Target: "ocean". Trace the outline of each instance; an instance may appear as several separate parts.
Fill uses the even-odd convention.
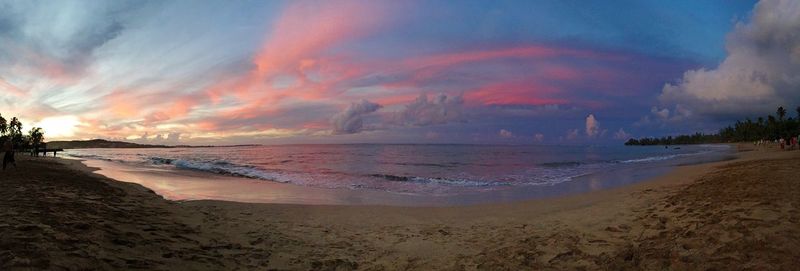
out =
[[[88,165],[103,169],[99,173],[116,179],[141,183],[168,198],[179,199],[218,199],[255,202],[330,204],[446,205],[510,201],[578,193],[629,184],[662,174],[677,165],[716,161],[730,158],[733,150],[727,145],[653,146],[549,146],[527,145],[421,145],[354,144],[350,145],[292,145],[186,148],[136,149],[76,149],[67,151],[66,156],[86,160]],[[286,196],[283,192],[277,199],[273,190],[287,188],[292,193],[329,193],[336,196],[313,197],[307,201],[303,195]],[[199,193],[196,184],[190,192],[181,190],[181,185],[187,183],[180,175],[203,180],[204,189]],[[260,183],[269,184],[269,192],[261,198],[255,192]],[[230,188],[244,182],[249,187],[239,190]],[[240,198],[235,194],[248,194]]]

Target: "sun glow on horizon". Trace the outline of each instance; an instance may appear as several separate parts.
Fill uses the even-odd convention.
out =
[[[71,137],[75,135],[76,129],[81,123],[77,117],[73,116],[60,116],[56,117],[51,117],[45,118],[38,122],[33,124],[32,127],[41,127],[44,131],[48,139],[58,139]]]

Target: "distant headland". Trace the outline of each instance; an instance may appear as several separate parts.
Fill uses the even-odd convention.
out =
[[[112,141],[101,139],[94,139],[90,140],[83,140],[61,141],[53,141],[47,142],[47,148],[66,149],[80,149],[103,148],[188,148],[211,147],[228,147],[251,146],[258,146],[256,145],[226,145],[222,146],[206,145],[202,146],[190,145],[161,145],[141,144],[129,142],[117,141]]]

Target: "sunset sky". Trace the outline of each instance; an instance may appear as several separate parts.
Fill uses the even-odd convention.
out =
[[[101,138],[160,144],[327,143],[519,143],[542,144],[615,144],[631,136],[654,136],[697,131],[712,132],[739,118],[769,114],[780,104],[793,110],[800,104],[800,1],[634,1],[57,1],[0,1],[0,112],[4,117],[19,116],[28,130],[32,125],[43,126],[48,140]]]

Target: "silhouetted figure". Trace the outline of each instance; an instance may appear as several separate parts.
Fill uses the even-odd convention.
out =
[[[13,164],[16,169],[16,165],[17,166],[15,161],[13,145],[10,139],[4,143],[3,148],[4,153],[3,164],[3,170],[5,170],[7,165],[9,164]]]

